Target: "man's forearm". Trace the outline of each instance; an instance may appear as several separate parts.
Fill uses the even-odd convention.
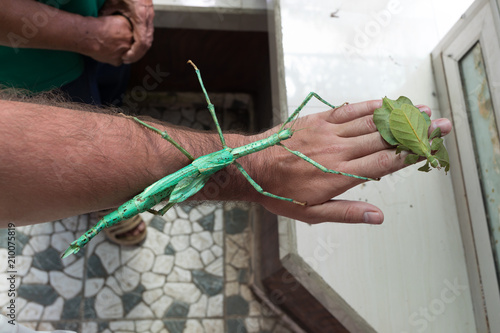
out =
[[[17,221],[21,223],[40,222],[116,206],[129,199],[157,180],[187,165],[189,161],[183,154],[158,135],[124,117],[25,103],[0,101],[0,221]],[[168,126],[168,133],[195,157],[221,149],[218,136]],[[231,196],[235,200],[237,195],[218,193],[213,197],[200,195],[197,199],[221,200]],[[239,145],[246,139],[238,135],[226,135],[229,144]],[[240,181],[241,175],[228,173],[232,186],[237,183],[247,185]],[[165,130],[167,125],[154,125]]]
[[[76,51],[80,32],[85,24],[85,20],[82,16],[66,12],[39,2],[31,0],[6,0],[1,2],[3,8],[0,12],[0,45],[18,48],[37,48]]]

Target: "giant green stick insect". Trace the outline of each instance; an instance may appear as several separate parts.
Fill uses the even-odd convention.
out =
[[[283,197],[264,191],[250,176],[236,160],[243,156],[251,154],[276,145],[280,146],[326,173],[338,174],[364,180],[375,180],[370,178],[354,175],[326,168],[298,151],[291,150],[285,146],[281,142],[292,137],[295,130],[292,129],[293,123],[288,127],[285,126],[297,119],[299,113],[312,97],[335,109],[335,107],[324,100],[314,92],[309,93],[302,103],[288,118],[281,126],[277,132],[264,139],[236,148],[231,148],[227,146],[216,116],[214,106],[210,101],[201,78],[200,71],[192,62],[188,61],[194,68],[207,102],[209,111],[216,126],[222,145],[222,149],[195,159],[166,133],[134,117],[127,116],[148,129],[152,130],[171,143],[193,162],[189,165],[159,180],[148,187],[141,193],[122,205],[116,210],[105,216],[84,234],[72,243],[62,255],[63,259],[71,254],[76,253],[104,228],[111,226],[123,220],[128,219],[146,210],[159,215],[165,214],[174,204],[184,201],[195,194],[203,188],[210,177],[218,171],[233,163],[255,189],[262,194],[277,199],[291,202],[295,204],[305,205],[306,203]],[[169,200],[164,207],[157,211],[152,210],[152,207],[165,200]]]
[[[412,103],[407,97],[402,96],[395,100],[391,100],[386,97],[384,98],[382,107],[374,111],[374,122],[378,130],[384,139],[390,144],[396,146],[396,154],[400,153],[405,150],[410,152],[405,159],[405,164],[415,164],[421,156],[427,159],[426,163],[417,170],[426,172],[430,171],[430,167],[439,168],[444,167],[446,173],[450,167],[448,154],[441,137],[441,131],[439,127],[434,130],[428,138],[428,131],[431,121],[428,115],[417,108]]]

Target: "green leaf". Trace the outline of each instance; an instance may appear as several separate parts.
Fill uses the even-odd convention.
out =
[[[413,154],[409,154],[405,159],[404,163],[411,165],[411,164],[415,164],[418,160],[419,159],[419,155]]]
[[[410,149],[409,148],[402,145],[398,145],[396,148],[396,154],[400,154],[403,151],[410,151]]]
[[[413,104],[407,97],[401,96],[396,100],[392,100],[386,97],[383,98],[383,103],[381,108],[375,110],[373,118],[376,126],[382,137],[390,144],[396,147],[396,154],[406,151],[413,153],[408,155],[405,159],[405,163],[412,164],[418,162],[419,158],[423,157],[427,158],[426,163],[418,170],[427,172],[431,170],[431,167],[439,168],[443,167],[447,172],[450,167],[448,154],[441,138],[441,128],[436,128],[428,137],[428,130],[431,124],[431,119],[426,113],[413,106]]]
[[[423,166],[418,169],[419,171],[428,172],[430,171],[430,165],[428,161],[426,161],[426,162]]]
[[[431,124],[431,120],[427,113],[426,113],[423,111],[421,111],[421,113],[424,117],[428,126],[432,125]]]
[[[385,141],[392,145],[397,145],[398,141],[395,139],[390,130],[389,119],[391,112],[389,109],[383,109],[381,108],[374,111],[373,119],[377,129]]]
[[[449,156],[444,144],[441,144],[434,156],[438,159],[440,166],[445,168],[445,172],[448,172],[450,168],[449,160]]]
[[[429,138],[431,140],[437,137],[441,137],[441,130],[438,126],[431,134]]]
[[[414,153],[421,156],[426,156],[431,153],[427,135],[428,131],[428,126],[424,117],[418,109],[418,108],[408,104],[404,104],[401,108],[393,110],[389,119],[390,130],[398,142],[407,147]]]
[[[401,108],[402,105],[406,104],[413,105],[413,104],[410,99],[404,96],[400,96],[397,100],[391,100],[386,97],[384,99],[386,103],[386,105],[392,108],[392,109],[396,109]]]
[[[398,145],[399,143],[393,135],[390,129],[389,118],[393,110],[399,108],[404,104],[408,104],[413,105],[411,101],[407,97],[401,96],[396,100],[392,100],[386,97],[383,98],[383,103],[382,107],[375,110],[373,117],[374,122],[378,130],[385,141],[392,145]]]
[[[431,150],[434,151],[439,150],[443,144],[443,139],[441,138],[434,138],[432,141],[431,146]]]

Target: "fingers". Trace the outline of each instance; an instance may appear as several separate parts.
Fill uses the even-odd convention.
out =
[[[345,155],[347,158],[346,169],[350,173],[372,178],[380,178],[408,166],[404,161],[408,153],[403,151],[401,154],[395,154],[395,149],[387,149],[391,147],[382,138],[378,133],[373,133],[350,139],[347,139],[354,143]],[[429,129],[430,134],[436,127],[440,127],[443,136],[448,134],[452,128],[451,122],[447,119],[442,118],[433,121]]]
[[[131,19],[133,23],[134,42],[129,50],[123,57],[123,61],[125,64],[129,64],[139,60],[149,49],[152,44],[153,40],[154,27],[153,23],[154,15],[154,8],[152,4],[143,4],[141,5],[137,5],[136,10],[132,12]]]
[[[118,15],[112,15],[110,16],[103,16],[93,19],[97,28],[95,34],[95,43],[94,47],[87,50],[82,50],[81,53],[101,62],[117,66],[122,65],[122,58],[125,53],[130,47],[132,43],[132,30],[129,22],[125,17]]]
[[[428,106],[424,105],[415,105],[415,107],[417,107],[421,112],[425,112],[430,118],[431,114],[431,110]]]
[[[450,133],[452,129],[452,125],[450,121],[448,119],[444,118],[440,118],[432,121],[430,127],[429,125],[429,130],[428,134],[430,135],[438,126],[441,130],[441,135],[444,136]],[[429,107],[424,105],[418,105],[415,107],[418,107],[420,111],[426,112],[429,117],[431,116],[431,111]]]
[[[441,135],[444,136],[450,133],[452,129],[452,126],[451,121],[445,118],[439,118],[441,119],[433,120],[430,127],[429,128],[429,136],[438,126],[441,130]]]
[[[342,200],[331,200],[324,203],[312,206],[307,206],[303,207],[299,217],[295,217],[303,222],[312,223],[330,222],[351,223],[381,224],[384,220],[384,216],[381,210],[377,207],[366,202]]]
[[[149,49],[152,42],[152,38],[148,41],[144,41],[143,35],[138,32],[134,32],[134,42],[131,47],[124,55],[122,59],[124,64],[130,64],[135,62],[142,58]]]
[[[346,105],[337,109],[331,110],[327,117],[327,121],[336,124],[341,124],[338,129],[337,134],[342,137],[353,137],[368,134],[377,131],[373,118],[373,112],[381,106],[381,101],[377,100]],[[431,116],[431,112],[430,108],[424,105],[418,105],[419,109]]]
[[[347,147],[344,155],[347,161],[353,160],[384,150],[392,148],[382,137],[378,132],[363,135],[353,138],[345,139]]]
[[[362,103],[347,104],[341,107],[331,110],[327,116],[327,121],[331,123],[340,124],[348,122],[365,116],[372,115],[374,110],[382,106],[382,100],[370,100],[372,101],[360,102]]]
[[[373,133],[377,131],[372,114],[367,116],[363,116],[359,118],[350,121],[342,124],[338,126],[337,134],[342,137],[355,137],[365,135],[371,133]]]
[[[373,112],[379,105],[379,101],[368,101],[368,102],[352,104],[327,112],[327,119],[334,122],[335,130],[336,134],[340,137],[349,139],[343,142],[348,146],[345,156],[351,159],[355,159],[378,152],[391,147],[379,134],[373,120]],[[432,121],[429,127],[429,136],[438,126],[441,130],[442,137],[446,135],[452,130],[451,122],[447,119],[442,118]],[[431,116],[431,109],[424,105],[418,105],[419,109]]]
[[[359,135],[351,137],[346,140],[350,146],[346,155],[351,159],[362,157],[386,149],[392,148],[382,137],[376,130],[372,130],[369,125],[359,126],[361,128],[365,128],[357,131]],[[429,136],[435,128],[439,127],[443,136],[448,135],[452,127],[450,120],[443,118],[433,120],[429,129]],[[343,134],[353,135],[356,131],[354,126],[343,132]],[[367,120],[364,117],[359,120]],[[368,132],[368,134],[364,134],[364,132]]]
[[[382,177],[397,171],[407,166],[404,161],[408,153],[405,151],[399,154],[395,154],[395,149],[385,149],[369,155],[350,161],[346,163],[346,168],[350,173],[372,178],[382,178]]]
[[[154,8],[151,0],[138,0],[134,1],[126,0],[107,0],[100,12],[101,16],[112,15],[118,12],[129,20],[132,25],[133,37],[130,47],[120,56],[120,63],[129,64],[137,61],[144,56],[152,44],[153,39],[154,27],[153,21],[154,19]]]

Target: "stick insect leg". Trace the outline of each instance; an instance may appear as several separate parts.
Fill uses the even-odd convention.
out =
[[[314,92],[310,92],[300,105],[288,118],[282,125],[280,129],[280,130],[283,129],[285,125],[292,121],[300,112],[304,107],[311,99],[313,97],[314,97],[326,105],[334,109],[338,107],[336,107],[325,100],[317,94]]]
[[[200,84],[208,105],[208,109],[216,126],[223,148],[227,148],[224,137],[217,118],[215,113],[215,109],[209,98],[208,94],[204,86],[201,76],[200,71],[196,66],[190,59],[188,63],[192,65],[194,68]]]
[[[157,211],[153,209],[149,209],[148,212],[153,213],[151,214],[163,216],[169,209],[175,205],[175,203],[169,203],[167,204],[159,210]]]
[[[161,137],[169,142],[189,159],[191,162],[194,161],[194,157],[185,149],[179,144],[169,135],[168,135],[167,131],[162,131],[153,126],[150,125],[144,122],[138,118],[132,116],[128,116],[122,113],[119,114],[125,117],[125,118],[129,118],[145,127],[150,130],[160,135]]]
[[[239,170],[243,175],[249,182],[258,192],[262,194],[273,198],[291,202],[297,204],[302,205],[306,205],[306,203],[297,201],[290,198],[283,197],[275,195],[271,193],[264,191],[261,186],[256,183],[244,169],[238,162],[234,162],[234,163]]]
[[[133,119],[135,121],[150,130],[158,134],[164,139],[171,143],[174,146],[187,157],[190,161],[194,161],[194,157],[188,152],[169,135],[166,131],[162,131],[146,123],[135,117],[131,116],[124,115],[125,117]]]
[[[295,155],[316,167],[317,168],[326,173],[330,173],[343,175],[346,176],[364,180],[368,180],[377,181],[381,179],[376,179],[365,177],[355,175],[338,171],[330,169],[327,168],[298,151],[295,151],[290,149],[283,145],[284,144],[279,143],[278,145],[282,147],[291,153]]]

